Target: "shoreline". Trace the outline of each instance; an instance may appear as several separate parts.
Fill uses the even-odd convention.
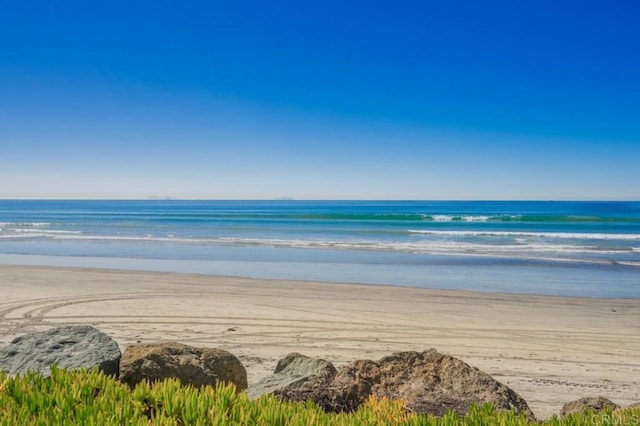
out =
[[[154,273],[172,273],[245,278],[261,280],[315,282],[357,285],[383,285],[392,287],[434,289],[477,292],[492,294],[535,295],[556,297],[618,299],[640,299],[640,268],[618,265],[614,271],[608,264],[587,264],[580,262],[561,262],[549,263],[512,259],[512,262],[494,263],[495,257],[451,255],[424,256],[410,253],[395,253],[344,251],[338,261],[334,250],[277,248],[273,251],[255,247],[259,252],[245,252],[246,247],[226,247],[216,252],[212,259],[161,258],[96,256],[91,254],[81,256],[69,255],[17,254],[0,253],[0,266],[71,268],[132,271]],[[358,258],[359,253],[367,253],[367,261]],[[400,255],[406,263],[396,263]],[[387,256],[391,256],[395,259],[390,262]]]
[[[396,351],[435,349],[455,356],[493,376],[519,393],[528,403],[538,418],[546,418],[558,412],[563,403],[585,396],[602,395],[622,405],[640,401],[640,325],[640,306],[637,299],[608,299],[431,289],[388,285],[343,284],[275,279],[257,279],[213,275],[84,268],[0,265],[0,287],[4,296],[0,306],[0,345],[22,334],[64,324],[90,324],[112,336],[123,349],[130,343],[168,340],[199,346],[216,346],[230,351],[239,357],[247,369],[250,383],[272,372],[277,361],[291,351],[324,358],[338,365],[361,358],[376,359]]]

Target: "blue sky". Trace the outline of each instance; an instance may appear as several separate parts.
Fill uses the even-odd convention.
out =
[[[640,5],[634,1],[596,2],[585,1],[487,2],[470,1],[368,2],[299,1],[263,2],[214,1],[204,2],[52,2],[26,1],[4,2],[0,16],[0,198],[144,198],[155,195],[188,198],[483,199],[640,199]]]

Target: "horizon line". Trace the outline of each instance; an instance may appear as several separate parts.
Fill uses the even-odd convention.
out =
[[[272,201],[311,202],[315,201],[322,202],[340,201],[349,202],[389,202],[393,201],[402,202],[493,202],[640,202],[640,197],[636,198],[479,198],[475,199],[471,198],[353,198],[300,198],[286,197],[264,198],[219,198],[197,197],[85,197],[69,198],[47,197],[43,198],[39,197],[28,197],[22,198],[4,197],[0,197],[0,201]]]

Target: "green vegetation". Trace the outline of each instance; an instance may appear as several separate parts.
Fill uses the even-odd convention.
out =
[[[355,413],[328,414],[312,403],[296,403],[282,402],[270,395],[251,402],[245,392],[239,392],[231,385],[196,389],[189,386],[181,386],[177,380],[168,380],[153,385],[144,382],[132,389],[114,379],[96,371],[84,371],[70,372],[53,367],[49,379],[32,373],[22,377],[10,377],[0,372],[0,426],[27,425],[221,425],[289,425],[447,425],[530,425],[526,417],[512,413],[495,413],[491,405],[474,407],[465,419],[453,414],[440,418],[407,412],[401,401],[379,400],[371,399]],[[552,425],[640,425],[640,409],[594,414],[587,413],[535,424]]]

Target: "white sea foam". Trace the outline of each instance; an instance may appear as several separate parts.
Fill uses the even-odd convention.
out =
[[[488,216],[464,216],[463,215],[462,220],[469,222],[485,222],[490,219]]]
[[[430,221],[441,222],[451,222],[455,221],[468,222],[480,222],[514,220],[520,219],[523,216],[519,215],[499,215],[495,216],[483,215],[452,215],[448,214],[438,215],[428,215],[424,214],[423,216],[424,220]]]
[[[448,215],[433,215],[431,216],[425,216],[426,219],[430,219],[436,221],[452,221],[453,219],[453,217]]]
[[[87,235],[77,231],[53,230],[34,230],[24,229],[22,233],[0,235],[2,239],[39,238],[62,240],[93,241],[115,241],[200,244],[226,244],[305,248],[328,248],[366,250],[398,251],[422,253],[509,253],[514,254],[531,252],[564,253],[577,253],[618,254],[622,252],[639,252],[638,248],[622,248],[614,249],[592,245],[562,244],[537,240],[533,242],[517,237],[514,244],[495,244],[445,239],[429,239],[399,242],[399,241],[352,240],[298,239],[220,237],[177,237],[172,235],[158,236],[147,234],[142,236],[110,235]],[[496,234],[500,236],[520,235],[523,233],[497,233],[454,231],[409,231],[421,234],[432,234],[438,236],[483,236]],[[526,236],[547,236],[543,233],[531,233]],[[611,239],[616,239],[610,234],[605,234]],[[556,233],[552,236],[560,238]]]
[[[629,266],[640,267],[640,262],[632,261],[619,261],[615,263],[617,263],[623,265]]]
[[[157,242],[182,242],[186,243],[207,242],[214,242],[218,240],[212,239],[180,238],[162,237],[149,235],[141,236],[128,236],[106,235],[51,235],[54,239],[77,240],[81,240],[98,241],[102,240],[107,241],[134,241]]]
[[[0,226],[7,227],[13,227],[17,226],[22,227],[44,227],[49,226],[52,224],[48,222],[0,222]]]
[[[636,240],[640,241],[640,234],[616,234],[594,233],[578,233],[556,232],[540,232],[484,231],[466,231],[444,230],[408,230],[408,233],[443,236],[468,237],[482,237],[486,236],[507,237],[533,237],[552,238],[575,239],[618,240]]]
[[[281,238],[260,238],[222,237],[212,236],[206,237],[176,236],[172,234],[157,235],[87,235],[77,231],[30,229],[23,228],[19,234],[0,234],[0,240],[9,241],[23,239],[31,240],[41,238],[45,240],[89,242],[111,241],[124,243],[157,244],[261,246],[308,249],[355,250],[398,252],[422,254],[489,256],[520,259],[579,262],[607,264],[624,252],[634,256],[639,252],[638,247],[603,247],[596,244],[572,244],[571,239],[562,233],[473,232],[469,231],[410,231],[419,234],[431,234],[436,238],[416,238],[406,241],[385,241],[370,239],[347,240],[302,238],[295,239]],[[472,241],[449,237],[456,236],[517,235],[513,242],[509,242],[487,238]],[[580,238],[588,241],[595,234],[568,234],[575,238]],[[632,257],[615,263],[635,266]],[[614,239],[619,234],[604,234],[610,239]],[[557,238],[541,239],[540,236],[552,236]],[[639,239],[640,235],[631,235]],[[566,242],[559,238],[567,238]]]
[[[12,238],[16,239],[23,238],[52,238],[60,236],[69,236],[81,234],[81,231],[59,230],[50,230],[38,228],[37,229],[27,228],[0,228],[0,238],[6,238],[4,239]]]
[[[262,245],[278,247],[313,248],[333,248],[363,250],[399,251],[430,254],[501,254],[515,256],[524,255],[528,253],[567,254],[619,254],[627,250],[611,250],[593,246],[584,246],[560,244],[550,244],[536,243],[524,245],[520,244],[502,245],[471,243],[463,243],[451,241],[411,242],[340,241],[304,240],[229,238],[220,238],[218,241],[230,244],[249,245]]]
[[[45,235],[52,234],[50,235],[61,234],[79,234],[83,233],[80,231],[58,230],[52,230],[32,229],[25,228],[27,229],[25,229],[18,228],[13,230],[15,232],[20,232],[30,234],[40,234]]]
[[[425,219],[429,219],[438,222],[464,221],[469,222],[487,222],[490,218],[489,216],[479,215],[430,215],[425,217],[424,215]]]

